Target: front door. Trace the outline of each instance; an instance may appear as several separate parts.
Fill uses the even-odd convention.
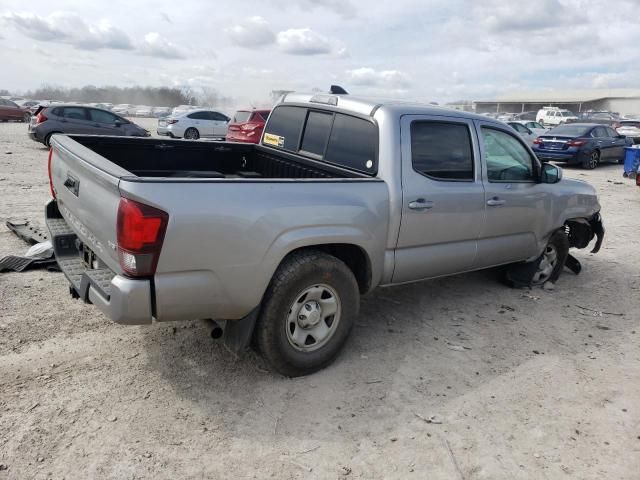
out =
[[[210,118],[212,122],[213,126],[213,135],[216,137],[225,137],[227,133],[229,119],[221,113],[217,112],[209,112]]]
[[[537,182],[540,165],[535,156],[514,132],[493,123],[478,121],[477,126],[480,133],[486,210],[486,219],[478,244],[477,268],[483,268],[527,259],[539,253],[537,232],[545,231],[546,225],[545,221],[549,207],[550,198],[546,186]]]
[[[481,177],[477,139],[472,121],[454,117],[438,116],[406,115],[401,118],[402,216],[396,251],[395,269],[392,281],[398,283],[462,272],[472,269],[475,261],[478,237],[484,224],[484,192]]]
[[[612,145],[611,150],[610,160],[620,161],[624,160],[625,153],[624,148],[627,144],[626,138],[618,134],[613,128],[609,127],[605,127],[605,128],[610,139]]]

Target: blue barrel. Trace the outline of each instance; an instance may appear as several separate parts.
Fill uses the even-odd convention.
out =
[[[625,174],[636,173],[640,164],[640,148],[625,147],[624,170]]]

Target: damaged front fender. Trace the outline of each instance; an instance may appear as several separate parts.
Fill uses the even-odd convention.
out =
[[[570,247],[581,248],[586,248],[595,236],[596,242],[590,253],[596,253],[600,250],[603,240],[605,231],[600,213],[596,213],[590,218],[579,218],[567,220],[566,224]]]

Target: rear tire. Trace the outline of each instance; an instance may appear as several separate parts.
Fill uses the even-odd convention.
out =
[[[598,165],[600,161],[600,153],[598,150],[594,150],[589,156],[586,160],[583,161],[581,165],[585,169],[595,169]]]
[[[255,330],[256,345],[273,370],[285,376],[293,377],[310,374],[327,366],[335,359],[342,348],[351,330],[359,309],[359,288],[353,273],[341,260],[317,250],[307,250],[294,253],[287,257],[278,268],[266,292]]]
[[[47,134],[44,139],[43,142],[45,146],[49,147],[51,146],[50,143],[52,135],[59,133],[61,132],[52,132],[48,134]]]
[[[193,140],[197,140],[201,137],[197,129],[192,127],[190,127],[185,131],[184,136],[185,139]]]

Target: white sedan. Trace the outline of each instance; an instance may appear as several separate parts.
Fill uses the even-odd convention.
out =
[[[192,110],[178,115],[160,119],[158,121],[157,131],[158,135],[165,135],[174,138],[182,138],[194,140],[201,138],[225,138],[227,133],[228,125],[230,118],[219,112],[211,110],[202,109],[200,110]]]

